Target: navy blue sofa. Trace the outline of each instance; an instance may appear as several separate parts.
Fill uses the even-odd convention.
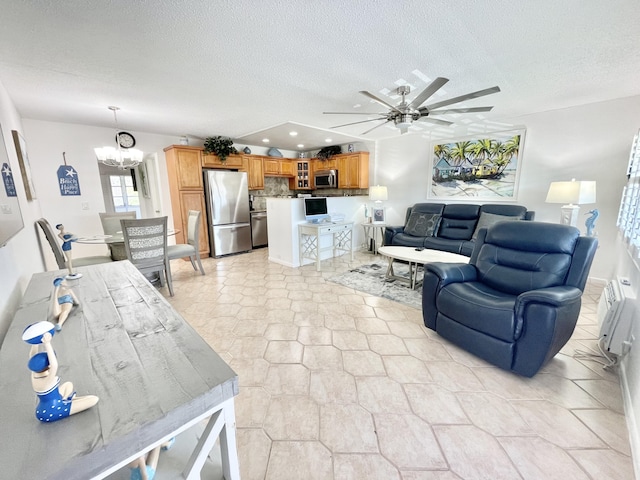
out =
[[[385,228],[384,246],[401,246],[420,247],[445,251],[470,256],[475,244],[474,233],[477,233],[478,225],[482,216],[489,218],[493,221],[502,217],[506,220],[518,219],[523,220],[534,220],[536,212],[528,211],[525,206],[510,204],[486,204],[482,205],[472,204],[418,203],[407,209],[404,226],[393,226]],[[404,230],[410,222],[411,216],[415,211],[415,214],[440,215],[435,231],[425,236],[420,235],[416,236]]]
[[[422,296],[423,319],[426,326],[457,345],[497,366],[530,378],[561,350],[572,335],[580,312],[582,295],[598,242],[594,237],[581,237],[578,228],[565,225],[537,222],[501,222],[480,231],[469,263],[425,263]]]

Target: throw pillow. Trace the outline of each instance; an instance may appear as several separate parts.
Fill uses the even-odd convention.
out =
[[[508,216],[481,212],[476,228],[472,236],[472,240],[476,240],[480,229],[483,228],[487,228],[501,221],[511,221],[520,220],[523,218],[520,216]]]
[[[412,212],[404,229],[404,233],[414,236],[421,237],[434,236],[441,219],[441,214],[436,214]]]

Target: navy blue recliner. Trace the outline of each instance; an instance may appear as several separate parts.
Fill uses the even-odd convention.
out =
[[[425,264],[424,271],[422,306],[425,325],[453,343],[499,367],[529,377],[535,375],[566,343],[573,333],[580,311],[582,295],[597,246],[597,240],[592,237],[581,237],[578,229],[565,225],[537,222],[501,222],[480,231],[469,264],[437,263]]]

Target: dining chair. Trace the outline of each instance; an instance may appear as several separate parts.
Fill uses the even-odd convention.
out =
[[[63,252],[57,235],[48,221],[44,218],[40,218],[35,222],[39,225],[52,249],[57,264],[59,269],[63,269],[67,268],[65,256]],[[73,257],[73,266],[76,267],[112,262],[111,256],[103,256]]]
[[[161,285],[163,285],[163,276],[165,277],[171,297],[174,295],[171,275],[170,264],[167,253],[167,216],[145,219],[120,219],[124,240],[124,244],[128,259],[144,274],[159,273]]]
[[[187,244],[181,244],[171,245],[167,247],[169,260],[189,257],[194,270],[200,270],[201,274],[205,275],[201,260],[199,248],[199,237],[201,217],[201,211],[189,210],[188,212],[187,235]],[[195,260],[199,264],[196,268]]]
[[[101,212],[99,214],[102,225],[104,235],[115,235],[122,231],[122,227],[119,220],[124,219],[136,219],[136,214],[135,210],[130,212],[109,213]],[[124,247],[124,243],[117,242],[119,243],[114,243],[108,244],[111,253],[111,257],[114,261],[127,259],[127,255]]]

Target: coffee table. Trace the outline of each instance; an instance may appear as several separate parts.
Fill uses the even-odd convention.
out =
[[[398,280],[409,284],[411,290],[421,285],[422,282],[417,282],[418,265],[435,262],[460,263],[469,263],[469,257],[444,251],[429,249],[417,250],[413,247],[395,246],[383,246],[378,249],[378,253],[384,256],[388,257],[388,266],[385,278]],[[408,262],[409,268],[409,278],[395,275],[393,268],[394,259]]]

